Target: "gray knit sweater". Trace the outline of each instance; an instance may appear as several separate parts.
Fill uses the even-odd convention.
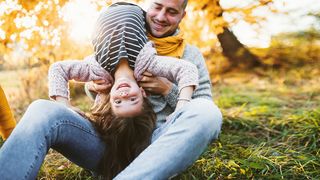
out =
[[[192,63],[196,65],[198,69],[199,77],[199,84],[192,96],[193,99],[198,98],[203,98],[207,99],[212,100],[211,82],[210,80],[208,71],[205,62],[204,58],[202,54],[197,47],[187,44],[185,48],[184,53],[182,59],[183,59]],[[153,95],[148,97],[150,101],[153,106],[153,108],[157,115],[157,119],[160,124],[164,122],[165,122],[166,117],[171,114],[174,110],[176,105],[179,91],[177,85],[174,85],[170,92],[167,96],[164,97],[160,95]]]

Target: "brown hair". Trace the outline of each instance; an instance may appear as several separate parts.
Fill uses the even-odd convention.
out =
[[[182,9],[186,9],[187,3],[188,5],[188,0],[184,0],[183,3],[182,7],[184,8]]]
[[[106,144],[106,149],[103,158],[100,163],[100,169],[105,179],[111,179],[115,176],[133,161],[151,142],[151,138],[154,127],[155,129],[156,116],[147,98],[144,98],[142,110],[140,114],[136,116],[132,117],[119,117],[115,116],[112,110],[110,102],[110,95],[101,95],[100,102],[92,107],[91,112],[90,118],[93,122],[98,131],[102,137]]]

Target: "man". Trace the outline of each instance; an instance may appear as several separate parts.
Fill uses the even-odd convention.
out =
[[[147,20],[149,31],[152,35],[151,39],[156,42],[158,54],[177,56],[194,63],[199,69],[199,85],[193,95],[193,100],[172,114],[178,100],[178,90],[176,85],[161,77],[155,77],[147,72],[139,84],[154,95],[149,98],[152,103],[157,114],[157,128],[153,131],[152,144],[146,149],[125,169],[114,179],[167,179],[181,172],[194,162],[203,151],[211,140],[217,137],[220,131],[222,118],[219,110],[212,102],[211,85],[203,57],[198,49],[192,46],[184,44],[181,38],[181,31],[176,30],[185,13],[186,0],[153,0],[147,14]],[[35,179],[46,154],[50,148],[55,149],[73,162],[84,168],[95,171],[99,169],[99,165],[106,147],[104,143],[90,122],[75,112],[56,102],[45,100],[37,100],[30,105],[13,132],[0,150],[0,179]],[[167,47],[168,42],[174,43]],[[176,47],[172,51],[169,47]],[[99,90],[99,85],[94,86]]]
[[[197,65],[199,73],[199,86],[193,94],[193,98],[188,105],[171,115],[177,102],[178,92],[177,86],[173,83],[162,77],[155,77],[151,74],[146,72],[144,77],[140,82],[140,86],[150,93],[149,99],[154,106],[154,110],[157,114],[158,129],[154,130],[152,144],[141,154],[123,171],[114,179],[166,179],[175,175],[185,169],[195,161],[204,150],[211,140],[217,138],[221,128],[222,118],[220,111],[212,102],[211,85],[208,72],[206,68],[203,56],[198,49],[185,43],[182,37],[182,33],[178,28],[179,24],[185,15],[185,8],[187,4],[187,0],[153,0],[147,12],[146,18],[151,40],[155,42],[157,50],[160,55],[173,56],[187,60]],[[101,84],[91,84],[86,86],[91,90],[105,90],[103,83]],[[172,43],[167,47],[162,47],[169,43]],[[172,46],[177,47],[172,50]]]

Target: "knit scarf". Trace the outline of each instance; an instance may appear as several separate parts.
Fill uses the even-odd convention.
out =
[[[178,34],[173,36],[170,36],[162,38],[158,38],[154,37],[150,34],[148,34],[148,38],[155,43],[155,46],[158,54],[164,56],[169,56],[179,58],[181,58],[184,52],[184,51],[186,44],[183,37],[183,32],[180,30]]]

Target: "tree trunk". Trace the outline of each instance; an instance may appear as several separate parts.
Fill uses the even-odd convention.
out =
[[[223,50],[223,54],[229,59],[231,66],[231,67],[248,68],[255,67],[261,64],[258,57],[253,54],[242,44],[240,42],[233,33],[228,28],[224,27],[224,31],[217,36]]]
[[[229,27],[223,27],[223,32],[217,35],[217,36],[222,48],[224,56],[226,56],[227,57],[229,61],[231,66],[230,68],[236,67],[245,69],[257,66],[261,64],[258,57],[254,55],[242,44],[240,42],[234,34],[227,28]],[[219,18],[222,18],[224,10],[223,9],[220,4],[220,0],[214,0],[215,16]]]

